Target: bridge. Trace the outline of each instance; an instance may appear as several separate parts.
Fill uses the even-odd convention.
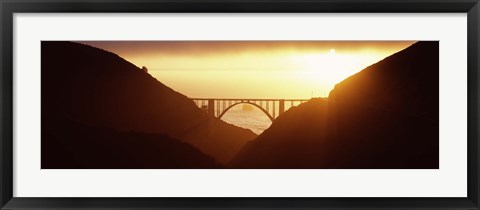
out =
[[[285,105],[289,106],[288,108],[298,105],[309,100],[310,99],[224,99],[202,98],[191,98],[196,104],[200,108],[204,110],[211,115],[220,119],[229,110],[235,106],[241,104],[248,104],[254,106],[258,108],[272,121],[285,111]]]

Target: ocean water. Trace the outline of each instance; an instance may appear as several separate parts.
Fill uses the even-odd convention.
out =
[[[232,107],[222,116],[221,120],[234,125],[240,127],[252,130],[255,134],[260,134],[264,131],[269,128],[272,122],[268,116],[261,110],[257,107],[253,105],[247,104],[237,104]],[[268,109],[269,114],[277,117],[279,113],[279,102],[271,102],[266,105],[264,102],[256,104],[263,107],[268,106],[271,109]],[[214,111],[216,116],[223,112],[224,109],[218,110],[216,109],[222,106],[229,107],[231,103],[222,104],[222,102],[215,102]],[[207,112],[207,107],[208,102],[205,100],[196,100],[195,102],[199,108],[203,109]],[[294,101],[290,102],[285,102],[284,111],[286,111],[292,107],[297,106],[302,102],[299,101]]]
[[[226,122],[244,128],[252,130],[255,134],[260,134],[270,126],[272,122],[261,110],[252,106],[252,109],[246,109],[244,110],[242,106],[234,106],[224,114],[221,119]]]

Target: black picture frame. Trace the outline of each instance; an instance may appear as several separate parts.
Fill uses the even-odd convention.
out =
[[[235,0],[231,1],[211,0],[98,0],[81,1],[52,0],[0,0],[1,16],[1,54],[0,58],[1,70],[0,79],[1,117],[0,172],[0,209],[51,209],[55,208],[104,209],[120,208],[125,209],[271,209],[275,208],[288,209],[358,209],[386,208],[405,209],[479,209],[479,153],[478,124],[479,114],[478,110],[479,78],[479,16],[480,8],[478,0],[365,0]],[[286,12],[291,13],[340,13],[349,12],[362,13],[468,13],[468,155],[468,196],[464,198],[220,198],[59,198],[35,198],[13,197],[13,155],[12,151],[13,139],[13,39],[13,13],[130,13],[128,12],[143,13],[199,13],[203,12],[224,13],[255,13],[259,12],[272,13]]]

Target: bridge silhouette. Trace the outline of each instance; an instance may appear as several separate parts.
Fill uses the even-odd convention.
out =
[[[201,108],[211,115],[220,119],[222,118],[224,114],[228,112],[232,108],[237,105],[242,104],[247,104],[252,105],[256,107],[262,111],[272,121],[275,119],[286,110],[285,107],[286,104],[292,107],[300,104],[311,99],[225,99],[203,98],[191,98],[196,104],[200,108]]]

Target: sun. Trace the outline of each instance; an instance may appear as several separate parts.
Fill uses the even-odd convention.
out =
[[[332,48],[332,49],[329,50],[329,54],[335,54],[336,52],[336,50]]]

